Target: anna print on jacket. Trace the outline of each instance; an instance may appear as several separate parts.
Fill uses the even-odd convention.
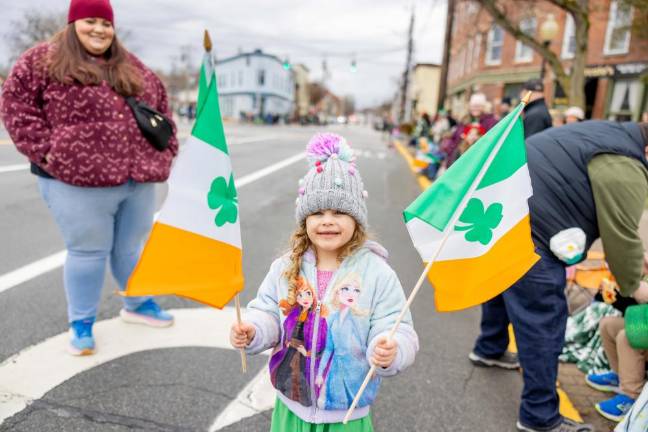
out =
[[[310,372],[313,353],[312,341],[314,336],[313,330],[315,325],[318,302],[314,288],[302,276],[299,280],[296,288],[289,291],[287,299],[280,300],[279,305],[283,313],[286,317],[283,324],[284,329],[282,342],[270,360],[270,368],[271,380],[276,389],[292,400],[306,406],[312,406],[312,398],[310,382]],[[327,326],[326,320],[327,310],[325,306],[320,306],[316,348],[315,353],[315,371],[319,365],[319,358],[326,342]]]
[[[317,385],[324,385],[319,394],[318,405],[326,409],[341,410],[348,408],[353,400],[370,366],[365,357],[366,343],[362,327],[367,325],[369,310],[361,309],[358,303],[362,289],[361,277],[354,273],[350,273],[336,283],[330,296],[331,300],[331,313],[328,319],[328,328],[326,346],[320,362],[321,367],[316,380]],[[361,407],[367,405],[374,399],[380,380],[371,380],[357,406]]]

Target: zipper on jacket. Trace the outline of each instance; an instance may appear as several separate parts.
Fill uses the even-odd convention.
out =
[[[321,312],[321,306],[323,299],[329,291],[329,289],[337,280],[341,270],[347,267],[349,259],[348,256],[335,271],[335,273],[329,281],[325,289],[325,290],[321,300],[317,294],[317,301],[315,323],[311,346],[311,359],[310,370],[311,374],[310,381],[310,391],[314,412],[313,416],[317,419],[318,411],[318,402],[315,390],[315,383],[316,379],[315,374],[315,368],[317,352],[317,341],[319,330],[319,324]],[[315,286],[317,286],[317,266],[315,263]],[[325,346],[324,349],[326,349],[326,341],[324,341]]]
[[[311,379],[310,377],[311,384],[310,382],[311,395],[312,403],[315,409],[315,415],[317,415],[317,410],[318,408],[317,403],[317,398],[315,388],[316,377],[315,376],[315,370],[317,351],[317,344],[319,329],[319,324],[321,309],[321,301],[319,298],[316,309],[315,326],[314,324],[313,338],[311,342],[311,352],[310,371]]]

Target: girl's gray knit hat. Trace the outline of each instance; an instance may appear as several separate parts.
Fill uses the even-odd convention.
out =
[[[367,227],[367,209],[365,201],[367,196],[360,174],[355,165],[355,157],[352,150],[343,137],[332,133],[320,133],[313,136],[307,146],[307,157],[310,167],[308,172],[300,181],[299,193],[296,203],[296,215],[297,223],[301,225],[308,216],[319,211],[331,209],[345,213],[353,217],[358,224]]]

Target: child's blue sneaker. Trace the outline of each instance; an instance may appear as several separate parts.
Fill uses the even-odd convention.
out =
[[[74,321],[70,323],[70,342],[68,350],[72,355],[79,356],[94,355],[95,347],[94,338],[92,334],[92,327],[94,323],[94,317]]]
[[[618,394],[612,398],[595,404],[595,410],[604,417],[612,421],[620,422],[631,408],[635,401],[635,400],[623,394]]]
[[[619,392],[619,376],[614,372],[606,372],[608,373],[595,374],[591,374],[587,375],[585,379],[587,384],[591,387],[597,390],[604,392]]]
[[[123,308],[120,312],[120,316],[125,322],[137,324],[142,324],[154,327],[169,327],[174,323],[174,319],[172,315],[165,311],[152,299],[148,299],[134,310],[130,310]]]

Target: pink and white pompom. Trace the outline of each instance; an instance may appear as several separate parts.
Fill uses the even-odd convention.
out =
[[[346,162],[351,162],[353,157],[353,151],[342,136],[332,133],[318,133],[312,137],[307,146],[306,153],[308,161],[311,165],[315,165],[316,162],[325,163],[330,158],[342,160]]]

